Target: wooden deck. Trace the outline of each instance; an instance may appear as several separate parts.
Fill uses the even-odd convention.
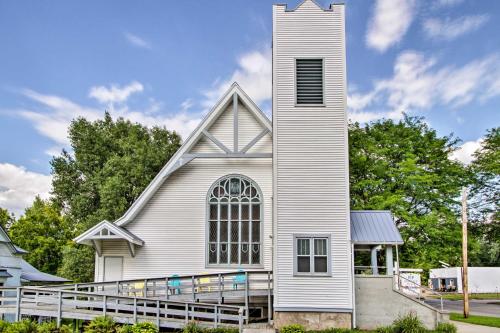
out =
[[[272,309],[272,273],[267,271],[240,272],[128,280],[97,283],[71,284],[35,287],[1,288],[0,314],[14,314],[17,321],[23,316],[50,317],[56,318],[58,325],[62,318],[90,320],[98,316],[110,316],[117,322],[131,324],[144,321],[155,323],[158,327],[169,328],[181,328],[191,320],[197,321],[201,326],[210,327],[229,326],[242,328],[244,323],[250,323],[250,308],[261,308],[261,319],[266,319],[266,314],[263,310],[267,308],[267,320],[271,321]]]

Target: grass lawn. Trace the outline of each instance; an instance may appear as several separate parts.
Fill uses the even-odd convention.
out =
[[[470,314],[468,318],[463,318],[463,315],[458,313],[450,313],[450,320],[458,321],[467,323],[480,325],[500,328],[500,317],[479,316],[475,315],[471,315]]]
[[[494,299],[499,299],[500,301],[500,293],[480,293],[476,294],[472,293],[474,294],[469,294],[469,299],[483,300]],[[451,294],[442,294],[443,298],[443,299],[450,300],[463,300],[463,294],[455,293]],[[438,297],[433,295],[432,298],[440,298]]]

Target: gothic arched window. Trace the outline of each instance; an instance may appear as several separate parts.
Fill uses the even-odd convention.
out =
[[[207,259],[208,265],[230,265],[234,266],[249,265],[260,265],[262,249],[262,194],[255,182],[245,176],[237,175],[228,175],[215,182],[210,189],[207,198],[208,215],[207,226]]]

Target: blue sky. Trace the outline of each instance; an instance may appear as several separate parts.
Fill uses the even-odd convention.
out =
[[[0,205],[19,214],[38,193],[47,198],[50,187],[50,158],[68,144],[66,129],[72,118],[79,116],[96,119],[109,109],[114,116],[121,116],[149,125],[164,125],[186,136],[223,91],[236,79],[266,113],[270,114],[271,81],[270,46],[272,27],[272,1],[221,0],[217,1],[22,1],[0,1]],[[398,119],[403,111],[415,115],[422,115],[442,136],[452,132],[463,140],[464,146],[454,157],[467,163],[487,129],[499,125],[500,79],[500,1],[446,0],[425,1],[407,0],[379,0],[373,1],[347,0],[346,7],[347,60],[349,118],[363,122],[385,117]],[[287,1],[292,8],[300,1]],[[326,8],[329,1],[317,1]]]

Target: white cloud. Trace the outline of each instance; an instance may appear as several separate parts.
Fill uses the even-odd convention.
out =
[[[35,101],[44,106],[44,110],[23,110],[20,112],[21,116],[31,121],[38,132],[43,135],[51,139],[59,145],[69,145],[67,134],[67,128],[72,119],[78,117],[84,117],[90,120],[96,120],[103,113],[98,110],[79,105],[65,98],[53,95],[45,95],[25,88],[21,93],[30,99]]]
[[[237,82],[248,95],[252,98],[254,102],[258,104],[271,99],[272,91],[271,82],[272,84],[272,72],[271,51],[268,49],[264,51],[253,51],[242,55],[238,60],[238,68],[234,71],[229,79],[215,81],[212,88],[204,92],[206,99],[202,104],[207,109],[212,107],[222,95],[223,93],[227,91],[233,82]]]
[[[423,23],[423,29],[425,33],[429,38],[441,40],[452,40],[470,32],[477,30],[489,20],[489,15],[483,14],[485,15],[476,15],[464,16],[454,19],[447,18],[443,19],[437,18],[432,18],[426,19]]]
[[[127,32],[125,32],[124,35],[125,39],[132,45],[137,47],[147,49],[151,49],[152,47],[150,43],[144,39],[137,35]]]
[[[368,46],[380,52],[385,52],[388,48],[401,41],[411,24],[414,18],[416,9],[414,0],[377,0],[373,13],[368,24],[368,29],[366,35],[366,42]]]
[[[193,100],[189,98],[187,99],[181,103],[181,110],[183,111],[187,111],[193,107],[194,105]]]
[[[83,117],[90,121],[94,121],[103,117],[103,108],[89,107],[75,103],[66,98],[53,95],[46,95],[27,89],[22,91],[23,95],[32,100],[39,103],[40,107],[36,106],[30,109],[18,110],[18,114],[29,120],[40,134],[53,140],[56,145],[47,150],[47,154],[51,155],[65,147],[69,147],[69,142],[67,130],[72,120],[78,117]],[[165,114],[160,114],[158,109],[162,104],[153,99],[149,99],[150,105],[146,110],[132,109],[124,103],[129,95],[135,91],[139,91],[139,84],[132,84],[124,88],[113,87],[109,89],[101,86],[98,94],[90,94],[94,97],[99,96],[98,100],[103,102],[122,101],[118,106],[109,105],[107,109],[114,118],[121,117],[150,127],[155,126],[163,126],[178,133],[185,139],[201,120],[201,115],[196,113],[187,113],[184,104],[177,113]]]
[[[467,165],[471,163],[473,160],[473,154],[479,149],[481,149],[482,145],[483,139],[479,139],[475,141],[468,141],[462,144],[457,150],[452,153],[450,158],[454,160],[457,160]]]
[[[398,56],[395,62],[392,77],[384,79],[375,80],[373,87],[370,91],[363,93],[357,91],[351,92],[348,98],[348,105],[350,112],[362,111],[367,113],[370,108],[375,106],[379,109],[385,108],[394,111],[403,111],[408,112],[414,109],[428,109],[437,105],[456,107],[475,101],[483,102],[488,99],[500,95],[500,57],[497,53],[484,58],[472,61],[460,67],[447,65],[442,67],[438,67],[438,59],[431,57],[426,57],[421,53],[413,51],[405,51]]]
[[[142,92],[144,89],[143,85],[140,82],[134,81],[129,84],[122,87],[112,84],[109,88],[104,86],[97,86],[91,87],[89,93],[89,97],[93,98],[103,104],[108,103],[122,103],[126,101],[131,95],[135,93]]]
[[[434,1],[433,2],[433,7],[436,8],[447,7],[451,7],[459,4],[463,2],[465,0],[436,0]]]
[[[365,123],[376,120],[381,119],[389,119],[398,120],[403,118],[403,112],[395,110],[396,111],[358,111],[348,110],[348,113],[347,117],[349,121],[354,122]]]
[[[0,207],[5,208],[19,216],[32,202],[36,195],[38,195],[43,199],[48,199],[51,188],[51,176],[29,171],[27,171],[24,167],[6,163],[0,163]]]

